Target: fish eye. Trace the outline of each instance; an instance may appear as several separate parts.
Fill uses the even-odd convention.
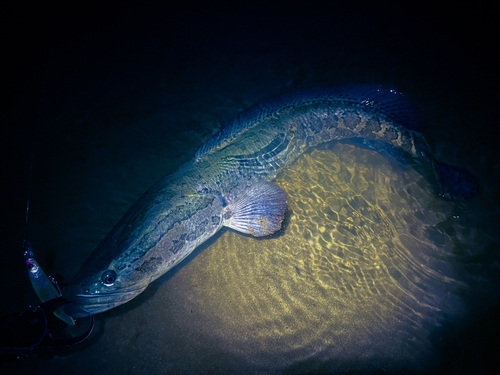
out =
[[[111,270],[107,270],[103,272],[101,276],[101,281],[102,281],[104,285],[109,286],[113,285],[117,277],[117,275],[115,271]]]

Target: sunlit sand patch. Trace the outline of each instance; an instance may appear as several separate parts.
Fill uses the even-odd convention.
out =
[[[177,292],[185,301],[185,308],[190,314],[176,314],[176,324],[190,326],[190,331],[199,330],[206,339],[214,339],[230,353],[257,365],[283,367],[312,358],[327,361],[335,359],[339,364],[366,359],[374,360],[387,367],[417,362],[432,351],[429,336],[460,303],[457,290],[465,285],[456,279],[452,254],[453,243],[451,237],[434,233],[432,242],[427,234],[434,226],[450,217],[451,204],[438,198],[430,183],[410,166],[374,152],[347,145],[339,144],[329,150],[315,151],[302,157],[275,182],[286,191],[288,198],[288,212],[283,231],[269,238],[259,239],[228,231],[177,274],[175,284],[183,286]]]

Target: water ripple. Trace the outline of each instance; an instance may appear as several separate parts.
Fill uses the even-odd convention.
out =
[[[451,216],[452,205],[437,198],[430,184],[408,165],[398,163],[374,152],[357,148],[352,145],[337,145],[331,150],[315,151],[300,158],[295,165],[275,182],[286,191],[288,198],[288,217],[281,234],[259,240],[229,231],[203,253],[203,261],[189,264],[192,283],[202,283],[206,287],[182,291],[192,295],[185,309],[194,310],[200,319],[187,319],[180,313],[178,324],[192,325],[209,320],[210,324],[198,327],[208,339],[214,339],[226,350],[258,367],[285,369],[293,364],[313,358],[326,361],[346,362],[372,360],[389,368],[395,365],[394,358],[417,365],[432,352],[429,334],[441,325],[448,314],[454,314],[460,306],[459,289],[467,287],[458,279],[453,251],[453,236],[434,228]]]

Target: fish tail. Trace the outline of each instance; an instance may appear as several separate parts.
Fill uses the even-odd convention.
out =
[[[449,165],[445,163],[434,160],[434,164],[438,177],[440,188],[440,195],[445,198],[457,198],[466,200],[475,197],[480,191],[480,186],[477,178],[464,168]]]

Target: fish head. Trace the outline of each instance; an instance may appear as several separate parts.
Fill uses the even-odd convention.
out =
[[[77,318],[101,313],[128,302],[137,296],[145,290],[151,281],[151,275],[146,274],[140,270],[129,267],[127,268],[127,260],[124,259],[121,261],[114,259],[106,265],[99,266],[100,263],[94,253],[87,261],[70,283],[62,292],[64,297],[71,302],[65,306],[65,312],[72,317]]]
[[[125,215],[105,238],[99,244],[69,284],[62,292],[63,296],[70,301],[65,307],[65,312],[75,318],[101,313],[128,302],[144,291],[150,283],[168,271],[180,262],[196,247],[214,234],[222,225],[222,207],[219,199],[212,196],[201,196],[197,194],[174,194],[170,191],[165,192],[150,192],[141,198]]]

